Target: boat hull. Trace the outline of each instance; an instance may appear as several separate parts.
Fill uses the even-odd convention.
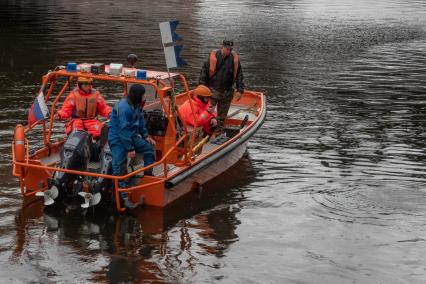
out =
[[[227,170],[241,159],[247,148],[248,141],[257,131],[262,125],[266,117],[266,107],[264,104],[261,114],[251,127],[244,132],[234,141],[222,147],[217,151],[206,157],[179,173],[167,179],[164,183],[157,184],[153,187],[136,190],[132,193],[132,200],[138,201],[142,196],[146,205],[164,207],[194,190],[200,189],[203,184],[219,175]],[[148,180],[142,180],[142,183],[150,181]]]
[[[241,159],[245,152],[247,147],[247,142],[245,142],[240,145],[234,149],[225,156],[220,159],[213,162],[202,169],[193,173],[177,184],[175,185],[171,185],[166,183],[165,189],[164,202],[164,206],[165,206],[173,202],[177,199],[184,195],[185,195],[194,190],[199,190],[203,184],[219,175],[231,167]],[[169,189],[168,186],[172,186]]]

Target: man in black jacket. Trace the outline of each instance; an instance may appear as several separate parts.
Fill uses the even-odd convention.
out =
[[[235,93],[236,99],[239,100],[244,92],[243,75],[240,62],[239,57],[236,53],[232,51],[233,47],[233,41],[229,40],[223,40],[222,46],[219,50],[215,50],[210,53],[209,57],[202,67],[199,80],[199,84],[205,85],[211,89],[212,93],[211,102],[213,106],[217,105],[217,111],[218,115],[217,120],[217,126],[215,134],[218,135],[223,132],[224,123],[232,101],[234,92],[233,86],[235,81],[237,91]]]

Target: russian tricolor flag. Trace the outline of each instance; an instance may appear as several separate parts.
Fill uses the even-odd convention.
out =
[[[36,99],[31,106],[28,112],[28,124],[30,127],[35,123],[48,117],[49,113],[48,108],[46,104],[44,99],[44,95],[42,91],[41,90]]]
[[[182,67],[186,65],[186,62],[181,58],[180,54],[184,45],[176,45],[176,43],[183,39],[176,32],[177,25],[179,24],[179,21],[171,21],[169,22],[163,22],[159,24],[165,55],[167,67],[168,68]]]

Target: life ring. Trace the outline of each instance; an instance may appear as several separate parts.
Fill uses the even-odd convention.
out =
[[[15,157],[16,161],[20,162],[24,162],[25,160],[26,151],[25,146],[25,129],[23,125],[22,124],[18,124],[15,128],[14,144],[15,150]]]

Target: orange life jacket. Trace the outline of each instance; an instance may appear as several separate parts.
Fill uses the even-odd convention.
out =
[[[216,116],[217,113],[211,114],[206,110],[210,107],[210,103],[204,103],[197,97],[191,99],[192,103],[194,109],[192,109],[189,101],[187,101],[182,105],[180,106],[178,110],[182,118],[187,125],[194,126],[195,122],[194,115],[197,120],[198,126],[201,126],[205,124],[209,124],[211,119]]]
[[[215,74],[217,62],[216,52],[218,51],[214,50],[210,53],[209,66],[210,64],[209,71],[209,76],[210,78],[214,76]],[[238,72],[239,58],[238,54],[234,52],[232,52],[233,58],[233,62],[234,68],[233,77],[235,81]]]
[[[91,119],[95,118],[97,115],[97,104],[98,96],[101,94],[96,90],[91,89],[91,94],[84,96],[79,93],[76,89],[73,92],[75,97],[75,101],[76,105],[74,117],[82,118]]]

